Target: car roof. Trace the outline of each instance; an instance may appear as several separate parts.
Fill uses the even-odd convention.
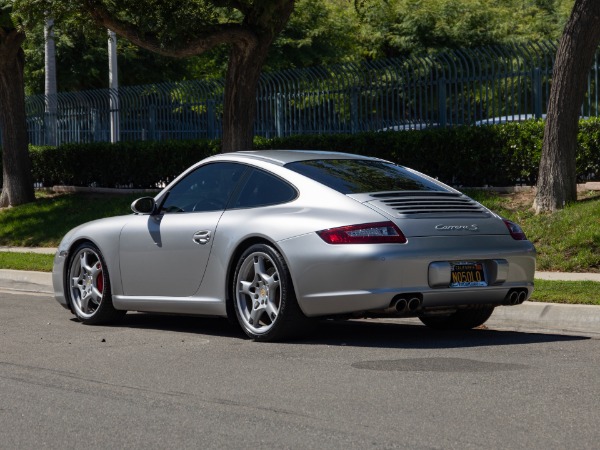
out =
[[[354,154],[338,152],[311,150],[255,150],[251,151],[241,151],[222,154],[213,157],[219,159],[228,159],[232,158],[239,161],[245,159],[260,160],[281,166],[292,162],[312,160],[333,159],[379,160],[376,158],[368,157]]]

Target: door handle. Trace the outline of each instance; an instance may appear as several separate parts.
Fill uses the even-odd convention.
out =
[[[197,231],[193,236],[193,241],[198,244],[204,245],[210,241],[211,233],[210,231]]]

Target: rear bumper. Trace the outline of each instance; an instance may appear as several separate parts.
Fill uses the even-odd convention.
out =
[[[516,283],[512,286],[475,288],[470,289],[462,288],[438,290],[396,289],[381,291],[350,291],[307,296],[302,298],[299,302],[302,310],[307,316],[311,317],[371,311],[382,311],[390,308],[394,300],[400,296],[408,298],[416,296],[422,299],[421,307],[414,313],[425,313],[430,309],[471,307],[481,305],[508,306],[507,297],[512,289],[526,289],[528,299],[533,291],[533,283]]]
[[[287,259],[300,307],[307,316],[331,315],[385,309],[389,307],[393,299],[400,295],[417,294],[422,298],[422,308],[456,307],[489,304],[502,305],[510,291],[517,288],[527,290],[527,299],[533,291],[533,281],[535,270],[535,249],[529,241],[515,241],[509,236],[484,236],[413,238],[406,244],[330,245],[325,243],[314,233],[278,243]],[[485,287],[450,288],[449,270],[447,284],[440,281],[446,275],[440,274],[439,261],[480,261],[486,264],[486,278],[491,284]]]

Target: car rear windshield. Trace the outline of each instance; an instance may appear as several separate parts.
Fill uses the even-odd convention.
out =
[[[300,161],[286,164],[285,167],[321,183],[344,194],[351,194],[388,191],[444,191],[444,189],[431,181],[398,165],[382,161],[345,159],[326,159],[316,160]]]

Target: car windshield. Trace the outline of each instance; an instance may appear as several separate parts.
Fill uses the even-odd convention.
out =
[[[444,189],[433,182],[398,165],[382,161],[346,159],[326,159],[316,160],[300,161],[286,164],[285,167],[321,183],[344,194],[352,194],[388,191],[444,191]]]

